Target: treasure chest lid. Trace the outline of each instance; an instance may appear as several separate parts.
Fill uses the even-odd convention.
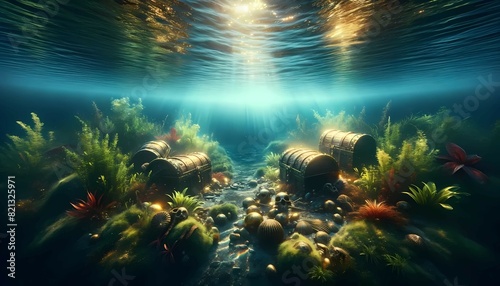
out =
[[[317,151],[308,149],[302,149],[292,148],[285,151],[280,160],[280,163],[285,165],[291,168],[296,170],[302,174],[304,178],[320,174],[332,172],[338,172],[339,168],[337,163],[333,157],[327,154],[321,153]]]

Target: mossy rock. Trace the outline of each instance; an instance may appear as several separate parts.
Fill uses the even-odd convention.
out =
[[[229,219],[227,220],[233,221],[237,219],[238,213],[238,208],[236,205],[229,203],[222,203],[224,204],[216,205],[214,206],[210,209],[209,214],[213,219],[216,219],[217,215],[222,214],[227,215],[225,216]]]
[[[306,237],[302,235],[294,233],[290,239],[280,244],[278,249],[277,264],[278,271],[283,272],[283,273],[289,270],[292,270],[292,267],[300,267],[304,269],[304,272],[307,272],[315,266],[321,266],[321,255],[317,250],[313,242]]]
[[[188,218],[177,225],[171,230],[166,239],[167,246],[173,254],[176,261],[180,261],[183,257],[179,257],[179,253],[184,253],[189,259],[189,261],[196,262],[202,261],[206,259],[213,245],[213,238],[211,234],[202,223],[193,218]]]

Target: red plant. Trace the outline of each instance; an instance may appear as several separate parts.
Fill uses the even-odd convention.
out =
[[[376,200],[372,201],[366,200],[364,205],[360,207],[355,215],[357,218],[375,221],[385,222],[389,222],[401,225],[406,223],[406,219],[401,216],[403,215],[394,208],[396,207],[386,205],[384,202],[377,203]]]
[[[448,161],[442,166],[446,169],[452,174],[455,174],[458,170],[462,169],[471,177],[478,182],[482,184],[486,182],[488,178],[485,174],[471,166],[475,164],[481,160],[481,157],[477,155],[469,155],[459,146],[453,143],[447,143],[446,147],[448,155],[437,156],[437,159]]]
[[[162,135],[156,136],[154,137],[158,140],[163,140],[168,142],[169,143],[175,143],[182,138],[177,134],[177,131],[175,127],[170,128],[170,132]]]
[[[113,202],[107,205],[102,205],[102,195],[97,199],[93,193],[87,192],[87,201],[81,200],[75,203],[70,203],[74,209],[67,211],[67,214],[78,219],[103,219],[106,215],[106,211],[117,203]]]

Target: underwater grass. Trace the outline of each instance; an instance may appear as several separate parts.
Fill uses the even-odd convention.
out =
[[[468,193],[454,191],[460,187],[456,186],[449,186],[442,189],[438,191],[435,182],[423,182],[424,186],[421,188],[415,185],[409,187],[410,192],[401,192],[411,197],[418,205],[432,208],[437,206],[441,206],[443,208],[447,210],[453,210],[453,207],[445,202],[454,197],[459,198],[462,196],[468,196]]]
[[[118,146],[118,136],[116,135],[111,139],[108,133],[102,136],[98,128],[93,129],[84,121],[77,117],[83,127],[79,134],[79,138],[81,149],[81,153],[74,150],[65,149],[66,153],[67,159],[73,162],[77,174],[84,184],[86,190],[103,194],[105,200],[120,200],[128,190],[131,182],[135,178],[131,174],[132,166],[128,164],[129,156],[122,153]]]
[[[191,214],[192,214],[199,209],[203,203],[202,201],[195,197],[187,195],[186,193],[188,189],[189,188],[185,188],[182,192],[176,191],[173,192],[173,194],[168,194],[167,196],[172,201],[167,203],[173,208],[176,208],[183,207],[187,209],[190,215]]]

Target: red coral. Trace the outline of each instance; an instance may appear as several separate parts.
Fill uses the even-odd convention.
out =
[[[67,213],[70,216],[80,219],[103,219],[107,214],[105,212],[117,203],[113,202],[107,205],[102,205],[102,195],[97,199],[93,193],[87,192],[87,201],[81,200],[75,203],[70,203],[74,210],[68,210]]]
[[[395,223],[401,225],[406,223],[408,221],[402,216],[403,215],[394,208],[396,207],[386,205],[384,202],[377,203],[376,200],[372,201],[366,200],[364,205],[359,208],[358,212],[355,213],[355,217],[359,219],[363,219],[375,221]]]
[[[159,140],[163,140],[171,144],[171,143],[175,143],[181,139],[181,138],[177,133],[177,131],[175,127],[170,128],[170,132],[159,136],[155,136],[156,139]]]

